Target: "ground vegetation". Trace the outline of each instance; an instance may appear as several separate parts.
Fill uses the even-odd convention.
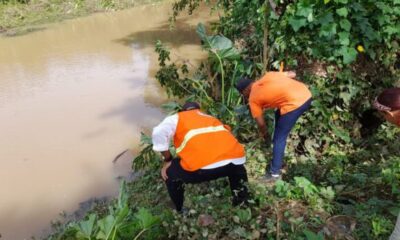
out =
[[[182,10],[192,13],[202,4],[208,4],[210,11],[218,12],[220,19],[209,27],[199,23],[197,30],[201,44],[208,57],[198,66],[189,65],[186,61],[174,62],[170,60],[171,48],[159,41],[156,45],[160,68],[156,77],[171,97],[201,102],[203,110],[217,117],[232,127],[234,133],[246,147],[248,172],[253,200],[249,207],[231,207],[228,183],[223,179],[203,184],[186,186],[185,206],[190,209],[188,214],[180,215],[173,211],[163,182],[159,174],[161,159],[151,148],[149,136],[142,135],[142,150],[133,162],[133,170],[143,172],[143,176],[122,188],[123,201],[117,200],[102,214],[90,215],[84,220],[58,226],[58,231],[49,239],[131,239],[135,237],[145,239],[388,239],[400,209],[400,131],[386,123],[371,109],[371,103],[380,90],[399,84],[400,1],[378,0],[278,0],[219,0],[215,1],[179,0],[173,6],[171,25]],[[260,78],[265,71],[277,71],[282,64],[286,70],[296,70],[299,79],[309,86],[313,94],[312,108],[301,118],[292,133],[287,148],[285,174],[273,187],[257,182],[271,158],[271,149],[259,139],[254,121],[250,116],[248,108],[234,87],[241,77]],[[167,112],[177,112],[180,102],[171,102],[163,106]],[[265,115],[272,133],[273,112],[266,111]]]

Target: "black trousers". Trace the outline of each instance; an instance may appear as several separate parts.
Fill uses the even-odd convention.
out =
[[[173,159],[171,165],[167,170],[167,174],[168,178],[166,182],[168,192],[175,206],[177,211],[181,211],[184,199],[184,183],[199,183],[214,180],[223,177],[228,177],[233,198],[231,203],[234,205],[238,205],[244,203],[248,200],[249,196],[248,190],[246,184],[248,180],[246,170],[243,165],[236,165],[231,163],[227,165],[213,169],[209,169],[205,170],[201,169],[193,172],[186,171],[181,167],[179,159]]]

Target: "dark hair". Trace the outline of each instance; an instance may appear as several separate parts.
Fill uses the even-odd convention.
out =
[[[200,109],[200,104],[196,102],[187,102],[183,105],[182,110],[183,111],[187,111],[196,109]]]
[[[390,108],[390,111],[399,110],[400,110],[400,88],[391,88],[389,89],[385,89],[377,98],[377,102],[382,105],[387,107]]]
[[[249,86],[252,82],[252,80],[251,79],[247,77],[244,77],[240,79],[237,83],[235,87],[236,87],[236,88],[240,93]]]

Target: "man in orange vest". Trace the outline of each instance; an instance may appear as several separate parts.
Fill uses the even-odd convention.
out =
[[[169,194],[178,212],[182,211],[184,196],[184,183],[198,183],[212,180],[223,177],[228,177],[233,197],[233,204],[238,205],[246,202],[248,195],[248,190],[245,183],[247,182],[247,174],[244,165],[246,160],[244,148],[231,133],[229,126],[224,125],[217,119],[200,111],[200,107],[198,103],[192,102],[187,102],[179,113],[166,117],[159,125],[154,128],[152,134],[153,150],[160,152],[164,159],[164,164],[161,171],[162,178],[166,183]],[[178,158],[173,158],[169,150],[169,144],[173,137],[173,142]]]
[[[281,170],[283,163],[284,154],[287,138],[291,130],[301,115],[310,107],[312,100],[312,95],[306,85],[294,79],[296,75],[294,72],[268,72],[259,80],[254,82],[250,79],[246,78],[241,79],[236,86],[239,92],[248,100],[252,116],[255,119],[259,129],[259,134],[268,143],[270,139],[262,110],[270,108],[277,109],[275,113],[275,125],[273,139],[273,158],[264,178],[267,182],[274,181],[281,178]]]

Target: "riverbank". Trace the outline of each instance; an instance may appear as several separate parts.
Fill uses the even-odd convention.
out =
[[[87,15],[98,12],[114,11],[129,8],[140,5],[158,2],[163,0],[95,0],[91,1],[79,0],[42,0],[20,1],[12,0],[10,1],[0,1],[0,35],[5,36],[16,36],[43,29],[41,25]]]
[[[394,48],[377,40],[368,42],[369,47],[361,51],[357,42],[350,44],[360,33],[381,35],[378,31],[383,28],[365,30],[356,19],[347,16],[367,16],[363,20],[373,19],[385,4],[381,2],[379,9],[369,4],[362,8],[362,4],[354,5],[327,1],[314,6],[304,6],[302,1],[290,3],[280,19],[276,17],[281,8],[267,16],[263,3],[249,5],[247,1],[235,1],[235,3],[217,6],[226,13],[215,26],[215,31],[207,34],[206,29],[200,25],[197,30],[203,47],[208,54],[208,61],[202,64],[198,71],[192,71],[192,65],[184,61],[169,61],[168,45],[172,46],[174,52],[182,46],[165,40],[175,39],[182,34],[174,34],[157,44],[160,69],[155,76],[170,95],[200,102],[204,111],[217,117],[230,126],[241,143],[245,144],[247,157],[246,168],[250,180],[249,187],[254,199],[247,208],[232,207],[229,200],[231,195],[226,179],[195,185],[187,184],[185,206],[189,211],[181,216],[172,210],[168,194],[159,173],[161,160],[152,150],[150,137],[143,137],[142,149],[133,162],[133,169],[143,172],[143,176],[133,182],[121,184],[119,197],[104,206],[100,205],[91,210],[83,219],[55,225],[54,233],[46,239],[267,239],[388,239],[399,211],[400,187],[399,130],[383,123],[371,113],[371,101],[382,88],[393,85],[397,76],[393,69],[394,59],[383,57],[396,56]],[[241,104],[241,97],[235,89],[235,82],[245,75],[255,80],[263,75],[263,70],[276,70],[283,59],[287,70],[298,69],[298,79],[309,85],[314,100],[312,108],[300,118],[288,141],[285,158],[286,166],[282,181],[277,181],[274,187],[256,181],[264,175],[264,170],[271,158],[271,149],[258,138],[256,125],[247,108]],[[131,34],[118,41],[131,46],[136,36],[153,36],[165,27],[143,33],[147,28],[140,23],[140,34]],[[192,1],[181,0],[174,9],[183,9],[186,3],[192,12]],[[266,119],[273,124],[273,112],[266,112]],[[384,43],[392,43],[396,37],[386,36]],[[363,53],[373,51],[374,61]],[[336,34],[336,26],[343,28],[341,34]],[[171,111],[177,104],[170,103],[167,110]],[[313,12],[325,13],[314,16]],[[164,32],[156,37],[166,36]],[[146,14],[153,18],[156,14]],[[321,44],[328,41],[332,44]]]
[[[140,132],[153,128],[164,116],[158,107],[166,100],[153,76],[158,69],[158,56],[154,51],[154,43],[158,38],[174,47],[177,57],[187,55],[193,65],[197,65],[200,60],[206,57],[198,44],[198,39],[194,30],[196,22],[209,20],[209,12],[205,11],[193,18],[181,17],[174,31],[168,29],[171,5],[168,1],[112,12],[98,13],[50,24],[43,30],[20,36],[0,38],[0,113],[1,119],[0,132],[7,137],[0,140],[0,188],[7,192],[0,200],[0,229],[1,239],[30,239],[32,235],[39,239],[47,233],[51,221],[58,219],[61,212],[71,214],[89,199],[116,196],[118,191],[117,178],[130,170],[130,159],[119,159],[117,164],[112,164],[113,159],[124,150],[129,148],[136,153],[140,143]]]

